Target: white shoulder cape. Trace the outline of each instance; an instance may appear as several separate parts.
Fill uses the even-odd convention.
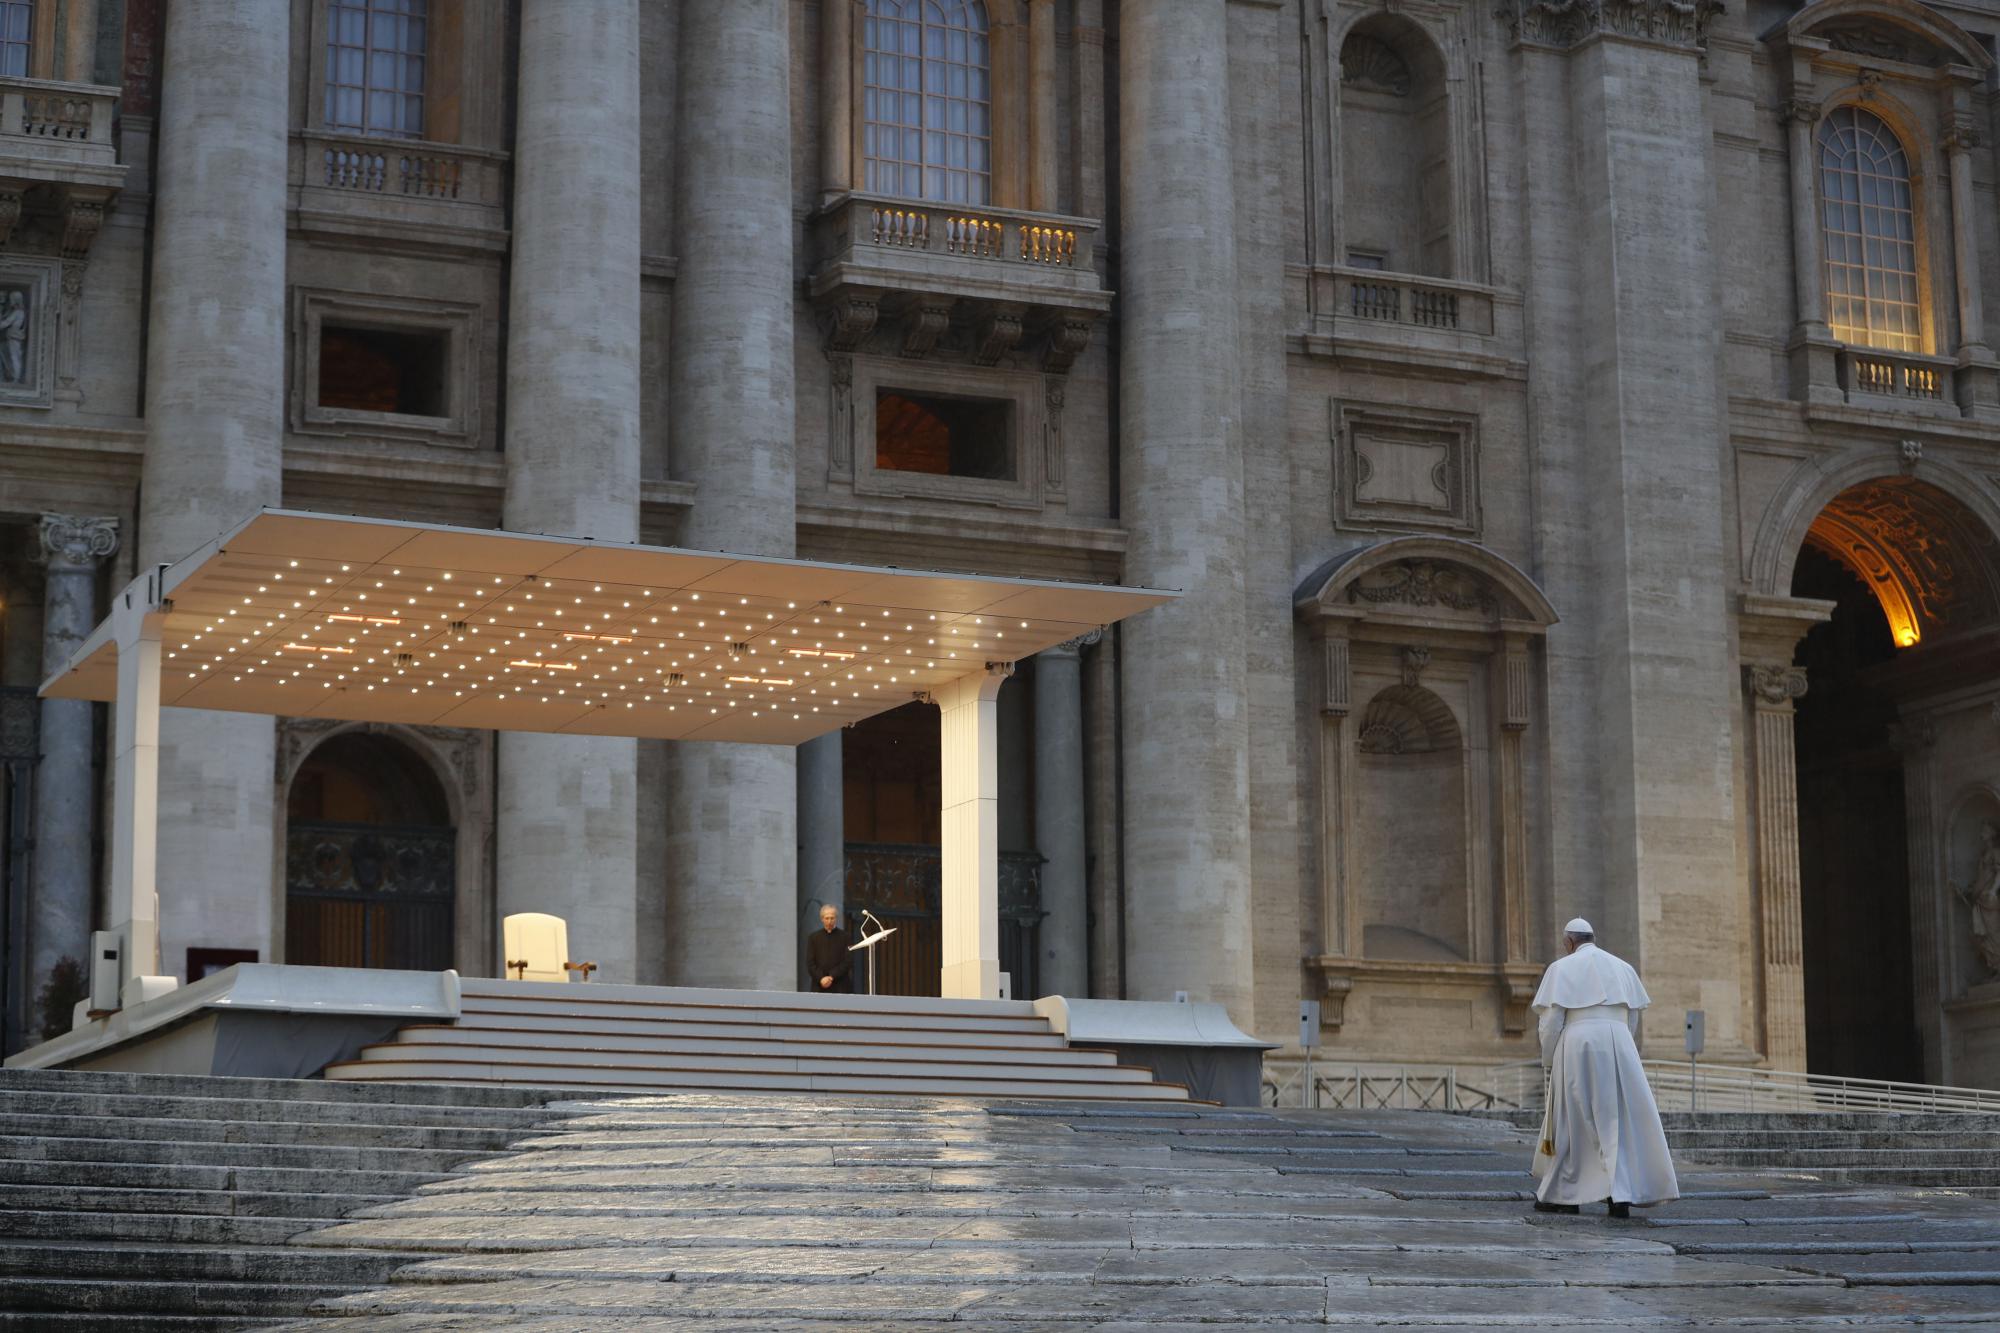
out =
[[[1601,1005],[1622,1004],[1634,1010],[1648,1007],[1650,999],[1636,972],[1629,964],[1592,944],[1585,944],[1569,955],[1551,962],[1545,973],[1533,1002],[1533,1008],[1539,1011],[1554,1007],[1574,1010]]]

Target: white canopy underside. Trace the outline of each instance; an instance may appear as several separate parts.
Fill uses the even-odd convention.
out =
[[[269,509],[166,571],[160,700],[163,705],[265,714],[535,732],[796,745],[907,702],[991,662],[1012,662],[1171,599],[1169,592],[784,560]],[[111,701],[117,690],[117,649],[107,620],[41,689],[45,697]]]

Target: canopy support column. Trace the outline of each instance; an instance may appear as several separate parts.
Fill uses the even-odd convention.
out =
[[[942,961],[940,994],[945,997],[995,999],[1001,996],[1002,977],[999,965],[999,853],[997,733],[997,699],[1001,685],[1013,672],[1013,664],[995,662],[946,684],[932,696],[941,709],[941,915]]]
[[[111,618],[117,650],[118,687],[113,709],[114,773],[112,808],[111,916],[121,943],[120,1004],[127,1006],[175,988],[174,978],[160,977],[159,907],[156,879],[162,630],[167,609],[160,594],[167,566],[161,565],[135,579],[114,601]]]

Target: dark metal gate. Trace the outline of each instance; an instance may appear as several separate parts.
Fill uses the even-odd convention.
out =
[[[862,909],[866,908],[899,932],[879,946],[878,991],[884,994],[931,996],[938,995],[942,955],[940,906],[941,849],[934,846],[850,842],[846,844],[844,900],[848,929],[859,937]],[[1039,908],[1041,856],[1035,852],[1000,853],[1000,967],[1010,975],[1012,995],[1027,999],[1039,995],[1038,962],[1039,924],[1046,914]],[[856,991],[866,990],[864,974],[856,976]]]
[[[286,959],[290,963],[435,971],[454,967],[455,833],[451,828],[414,827],[294,820],[289,823],[286,853]]]
[[[35,1001],[27,952],[26,923],[33,848],[32,804],[35,768],[39,758],[40,702],[35,687],[0,687],[0,780],[4,780],[5,800],[0,816],[0,940],[0,1047],[10,1054],[27,1043]]]

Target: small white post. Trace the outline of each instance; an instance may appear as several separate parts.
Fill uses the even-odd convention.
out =
[[[173,980],[155,975],[159,972],[159,915],[156,881],[161,635],[164,613],[161,591],[164,565],[139,576],[113,601],[112,618],[116,646],[118,683],[114,711],[114,779],[112,820],[111,915],[123,944],[121,1002],[126,1007],[173,988]]]
[[[948,683],[933,695],[940,708],[941,768],[941,915],[942,959],[940,994],[945,997],[996,999],[1000,997],[997,729],[997,695],[1013,669],[1010,663],[988,663],[983,669]]]

